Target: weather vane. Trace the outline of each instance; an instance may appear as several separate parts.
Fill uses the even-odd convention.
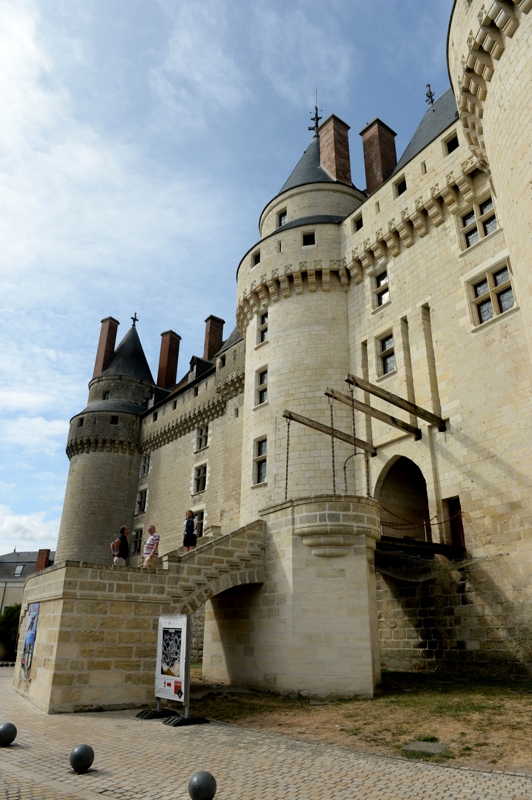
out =
[[[314,126],[309,126],[308,131],[314,131],[314,139],[319,135],[319,121],[323,118],[319,116],[317,101],[317,88],[315,91],[315,114],[313,118],[311,115],[311,119],[314,123]]]
[[[136,312],[135,312],[133,317],[131,317],[131,318],[133,322],[133,327],[136,327],[136,323],[139,319],[137,316]]]
[[[435,95],[432,91],[431,88],[430,84],[427,84],[426,89],[427,89],[426,94],[426,100],[427,104],[431,107],[434,105]]]

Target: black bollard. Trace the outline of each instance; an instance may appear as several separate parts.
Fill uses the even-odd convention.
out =
[[[216,793],[216,781],[214,777],[211,773],[205,771],[201,771],[194,774],[189,782],[188,789],[189,794],[192,800],[212,800]]]
[[[70,763],[75,772],[79,774],[86,773],[91,766],[94,760],[94,751],[88,744],[79,744],[70,752]]]
[[[17,729],[15,725],[11,723],[7,722],[0,725],[0,747],[6,747],[10,745],[15,739],[17,735]]]

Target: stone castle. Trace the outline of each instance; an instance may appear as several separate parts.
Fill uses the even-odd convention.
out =
[[[315,121],[314,138],[286,182],[259,216],[260,237],[238,264],[236,328],[224,339],[223,319],[207,318],[203,357],[194,357],[184,378],[176,383],[180,336],[163,332],[157,379],[153,379],[134,324],[116,348],[117,319],[104,319],[86,408],[72,419],[67,446],[70,468],[55,564],[26,582],[21,631],[29,602],[41,605],[30,681],[16,677],[18,689],[46,711],[139,705],[153,700],[157,617],[164,613],[190,613],[203,622],[203,670],[206,678],[305,694],[372,695],[382,668],[518,674],[531,673],[532,559],[531,461],[532,361],[532,146],[531,142],[532,0],[456,0],[450,21],[448,59],[451,88],[429,108],[399,161],[391,127],[377,118],[361,131],[367,184],[365,191],[352,185],[347,124],[334,115]],[[152,522],[161,534],[163,559],[157,570],[145,575],[139,567],[142,543]],[[108,544],[124,522],[133,530],[129,566],[112,570]],[[181,550],[183,512],[190,507],[197,514],[201,537],[194,552]]]

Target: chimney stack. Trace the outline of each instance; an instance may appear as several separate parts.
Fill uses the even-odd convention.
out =
[[[106,317],[101,322],[102,325],[100,335],[93,374],[93,378],[101,374],[110,358],[113,355],[115,346],[118,325],[120,324],[117,320],[111,317]]]
[[[395,141],[396,133],[377,117],[360,132],[363,141],[364,159],[366,178],[366,189],[369,195],[378,189],[392,174],[397,164]]]
[[[159,362],[157,382],[157,386],[165,389],[175,384],[176,380],[179,350],[181,338],[178,334],[171,330],[161,333],[161,342]]]
[[[350,127],[333,113],[319,126],[320,142],[320,165],[336,180],[352,186],[348,133]]]
[[[50,557],[50,553],[51,553],[50,549],[39,549],[35,569],[35,573],[45,569],[49,565]]]
[[[212,361],[215,354],[221,347],[223,343],[223,327],[225,323],[224,320],[213,315],[211,315],[205,320],[206,326],[204,345],[204,352],[203,357],[205,360]]]

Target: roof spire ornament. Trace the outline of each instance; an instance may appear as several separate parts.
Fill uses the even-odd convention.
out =
[[[317,102],[317,87],[315,93],[315,116],[310,118],[314,122],[314,126],[309,126],[308,131],[314,131],[314,137],[312,138],[317,138],[319,135],[319,121],[323,118],[319,116]]]
[[[432,108],[434,104],[435,98],[435,94],[432,92],[430,84],[427,84],[426,89],[427,89],[426,94],[426,101],[428,105]]]
[[[131,317],[133,323],[132,327],[136,328],[136,322],[140,320],[139,319],[137,316],[136,312],[135,312],[133,317]]]

